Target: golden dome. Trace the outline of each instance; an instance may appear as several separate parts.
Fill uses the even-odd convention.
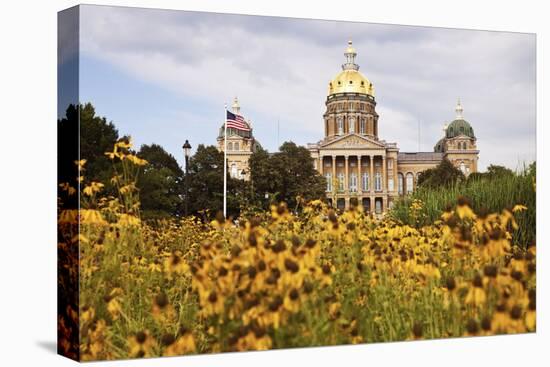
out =
[[[363,74],[358,71],[354,70],[343,70],[329,83],[328,94],[345,93],[360,93],[369,95],[374,96],[374,88],[372,84]]]
[[[335,76],[329,84],[328,93],[329,95],[339,93],[360,93],[374,96],[374,88],[372,84],[359,70],[359,66],[355,62],[355,57],[357,54],[352,45],[352,41],[348,41],[348,46],[345,53],[346,61],[342,66],[342,71]]]

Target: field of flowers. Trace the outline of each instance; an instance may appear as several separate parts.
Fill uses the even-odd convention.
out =
[[[272,207],[271,212],[233,222],[220,217],[208,224],[192,217],[146,223],[140,221],[138,193],[134,184],[140,167],[148,163],[128,152],[129,145],[120,142],[109,156],[121,164],[113,179],[119,190],[118,197],[101,196],[103,183],[85,181],[85,161],[77,162],[81,172],[81,192],[67,183],[62,188],[65,196],[80,194],[82,210],[61,210],[60,215],[60,268],[73,269],[79,264],[78,282],[80,291],[78,306],[67,306],[64,317],[60,316],[60,348],[67,354],[74,353],[84,360],[113,359],[359,343],[532,332],[536,327],[535,243],[522,247],[510,245],[518,214],[527,208],[520,204],[497,213],[474,213],[467,198],[462,197],[434,223],[418,228],[402,224],[391,218],[375,219],[362,212],[359,207],[339,214],[319,201],[310,202],[300,215],[291,214],[284,203]],[[411,205],[422,208],[422,202],[415,201]],[[74,347],[75,334],[80,344]]]

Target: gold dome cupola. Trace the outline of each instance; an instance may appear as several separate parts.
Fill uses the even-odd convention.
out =
[[[357,54],[351,40],[350,40],[344,54],[346,61],[342,66],[342,71],[335,76],[333,80],[329,84],[328,95],[340,93],[359,93],[374,96],[374,88],[372,84],[359,70],[359,66],[355,61]]]

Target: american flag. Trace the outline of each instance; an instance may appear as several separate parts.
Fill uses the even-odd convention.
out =
[[[229,111],[227,111],[227,128],[232,128],[243,131],[250,131],[250,129],[248,125],[245,121],[243,117],[237,114],[235,114]]]

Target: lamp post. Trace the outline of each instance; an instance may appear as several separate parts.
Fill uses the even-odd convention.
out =
[[[185,216],[189,215],[188,214],[188,207],[189,193],[188,176],[189,174],[188,169],[189,163],[188,165],[190,153],[192,147],[191,146],[187,139],[186,139],[184,144],[182,147],[184,152],[185,162],[185,208],[184,206],[185,212]]]

